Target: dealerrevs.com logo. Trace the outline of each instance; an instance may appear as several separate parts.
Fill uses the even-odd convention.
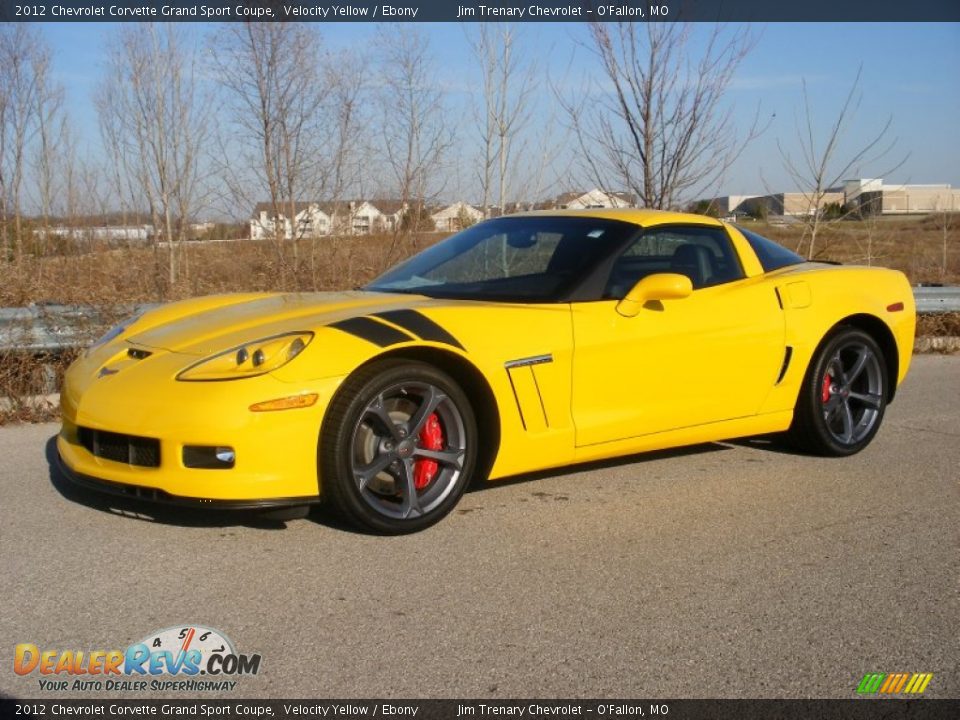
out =
[[[78,650],[42,649],[35,643],[21,643],[16,646],[14,656],[14,672],[21,676],[39,675],[38,682],[41,691],[183,691],[185,692],[235,690],[238,676],[255,675],[260,671],[261,654],[239,654],[230,640],[218,630],[198,625],[182,625],[168,628],[154,632],[123,650]]]

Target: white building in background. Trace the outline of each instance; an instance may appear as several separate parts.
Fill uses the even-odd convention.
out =
[[[298,202],[294,204],[295,217],[292,222],[288,218],[290,203],[282,203],[279,208],[279,215],[275,216],[272,203],[262,202],[256,205],[253,216],[249,223],[251,239],[259,240],[275,238],[278,227],[285,239],[328,236],[332,234],[359,235],[392,231],[398,226],[407,207],[405,203],[393,200],[347,200],[339,202],[320,201]]]
[[[586,192],[572,192],[561,194],[555,199],[554,204],[558,209],[569,209],[618,208],[635,207],[636,199],[633,195],[623,192],[610,192],[595,188]]]
[[[734,216],[746,212],[745,208],[749,206],[750,202],[762,196],[754,195],[730,195],[728,196],[722,196],[702,201],[708,203],[709,210],[720,216]]]
[[[86,226],[74,227],[62,225],[50,226],[49,231],[42,229],[37,231],[40,236],[65,238],[76,241],[97,241],[145,243],[155,236],[153,225],[106,226]]]
[[[742,196],[743,200],[726,213],[730,215],[743,214],[757,215],[763,213],[776,216],[793,217],[808,217],[813,215],[818,206],[821,214],[827,206],[832,205],[841,206],[844,202],[844,195],[842,189],[832,188],[822,192],[819,198],[811,193],[799,192],[785,192],[762,196]]]
[[[377,230],[381,232],[388,232],[396,230],[401,224],[403,217],[409,206],[406,202],[400,200],[390,199],[374,199],[369,203],[379,211]]]
[[[437,231],[448,232],[458,231],[483,219],[483,212],[479,209],[462,201],[459,201],[430,214]]]
[[[379,209],[367,201],[348,201],[341,211],[348,220],[347,227],[349,234],[359,235],[375,233],[380,227],[382,214]],[[340,229],[343,224],[337,215],[337,228]]]
[[[764,212],[773,215],[800,217],[811,215],[818,205],[822,212],[827,205],[842,206],[844,212],[854,216],[881,215],[924,215],[939,212],[960,212],[960,189],[954,189],[948,184],[885,184],[881,178],[863,178],[844,181],[842,186],[826,189],[819,198],[807,192],[784,192],[765,195],[735,195],[718,197],[706,200],[721,215],[749,214],[754,215]]]
[[[279,214],[275,214],[272,203],[264,202],[256,204],[253,217],[249,222],[251,239],[258,240],[275,238],[279,229],[285,239],[322,236],[330,233],[332,217],[321,209],[320,204],[316,202],[298,202],[293,204],[294,217],[292,222],[287,216],[290,211],[290,203],[281,203]]]
[[[844,181],[844,190],[845,203],[848,209],[856,210],[862,215],[889,215],[928,214],[938,212],[960,212],[960,189],[953,189],[950,184],[906,184],[892,185],[884,184],[883,179],[855,179]]]

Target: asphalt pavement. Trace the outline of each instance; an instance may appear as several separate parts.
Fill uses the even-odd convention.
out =
[[[222,513],[151,512],[71,489],[52,466],[55,424],[0,428],[0,694],[18,697],[145,697],[115,690],[91,693],[41,691],[37,673],[21,677],[13,672],[14,645],[33,642],[39,649],[108,650],[125,648],[161,628],[198,623],[219,630],[243,653],[261,655],[259,674],[240,678],[233,692],[205,692],[203,697],[474,698],[521,697],[677,698],[692,697],[852,697],[865,672],[931,672],[928,697],[960,697],[960,534],[960,357],[920,356],[872,445],[856,457],[838,460],[797,455],[776,441],[756,439],[650,454],[499,483],[467,494],[450,517],[423,533],[394,539],[356,534],[325,513],[282,523]]]

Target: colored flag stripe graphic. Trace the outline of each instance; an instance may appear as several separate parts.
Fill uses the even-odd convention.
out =
[[[905,693],[910,694],[920,694],[924,692],[932,679],[933,673],[866,673],[857,688],[857,694],[872,694],[876,693],[891,694]]]

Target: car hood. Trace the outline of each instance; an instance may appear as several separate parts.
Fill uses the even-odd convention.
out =
[[[287,332],[309,331],[348,318],[403,307],[431,304],[430,300],[421,296],[359,291],[352,292],[223,296],[165,306],[146,315],[132,327],[128,342],[142,347],[195,355],[207,355],[249,341]]]

